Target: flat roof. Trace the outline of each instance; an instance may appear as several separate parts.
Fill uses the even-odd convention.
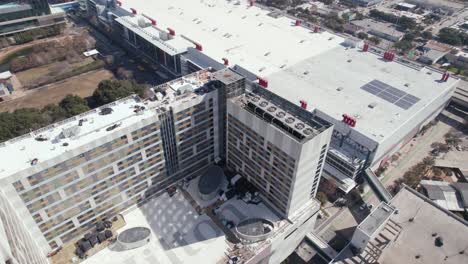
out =
[[[394,37],[402,37],[405,33],[398,30],[397,30],[393,24],[386,22],[382,22],[369,18],[364,18],[366,19],[359,20],[355,20],[351,22],[353,24],[361,27],[366,30],[374,30],[387,34],[391,35]],[[395,14],[397,10],[393,10]]]
[[[148,19],[142,16],[138,15],[130,15],[126,16],[122,16],[114,20],[127,28],[131,30],[136,34],[150,43],[156,46],[165,52],[172,56],[185,52],[189,46],[193,45],[192,43],[178,36],[172,39],[164,39],[161,34],[161,30],[154,26],[152,26]]]
[[[357,119],[355,130],[373,140],[377,142],[381,142],[398,131],[398,129],[406,123],[411,121],[415,115],[424,110],[429,103],[448,92],[458,81],[450,77],[447,82],[439,82],[442,74],[428,68],[413,68],[397,61],[389,62],[385,61],[378,55],[368,52],[363,52],[357,48],[347,48],[342,45],[316,56],[307,58],[283,71],[266,77],[270,84],[269,89],[292,102],[307,101],[310,108],[322,111],[336,120],[341,120],[344,113],[353,116]],[[402,108],[360,88],[375,80],[381,82],[420,99],[416,103],[407,109]],[[374,104],[373,108],[368,106]]]
[[[364,221],[359,224],[358,228],[364,232],[366,234],[371,237],[376,234],[374,234],[381,226],[385,224],[392,215],[394,213],[395,209],[387,204],[383,202],[381,202],[364,220]]]
[[[158,28],[163,29],[171,28],[176,32],[176,36],[182,35],[202,45],[203,53],[223,64],[222,58],[227,58],[231,66],[237,64],[259,76],[266,76],[279,71],[304,59],[304,55],[313,56],[335,47],[345,39],[328,32],[314,33],[309,29],[295,26],[293,20],[284,16],[277,18],[267,15],[271,12],[255,6],[249,8],[247,0],[235,1],[212,1],[162,0],[156,2],[141,0],[128,1],[124,0],[122,7],[128,10],[132,8],[156,20]]]
[[[0,156],[2,160],[0,167],[0,179],[11,175],[22,170],[32,167],[31,162],[36,159],[38,164],[59,156],[63,154],[114,132],[130,126],[143,119],[154,115],[151,110],[140,111],[138,114],[134,112],[135,106],[145,106],[138,97],[129,97],[102,107],[65,120],[22,136],[0,143]],[[105,115],[100,114],[100,109],[111,107],[113,113]],[[65,129],[76,135],[64,139],[62,134]],[[115,124],[120,125],[111,131],[105,129]],[[79,120],[84,120],[79,127]]]
[[[143,101],[137,96],[131,96],[71,118],[53,124],[16,138],[0,143],[0,156],[3,160],[0,164],[0,180],[13,174],[32,167],[31,162],[37,158],[37,164],[50,160],[94,141],[116,131],[131,127],[135,124],[145,119],[157,116],[158,111],[166,111],[168,106],[173,106],[184,103],[186,100],[195,98],[200,95],[191,92],[210,81],[211,73],[207,70],[202,70],[158,86],[156,90],[164,90],[166,95],[158,100],[154,101]],[[105,108],[112,108],[112,113],[105,115],[101,114],[101,110]],[[190,87],[180,95],[177,92],[180,87]],[[63,138],[63,131],[75,135]],[[144,106],[144,110],[136,111],[136,109]],[[107,131],[109,127],[115,125],[114,129]]]
[[[357,255],[353,254],[348,246],[340,253],[333,263],[354,263],[353,260],[360,260],[367,257],[376,262],[389,264],[412,263],[438,264],[443,263],[451,264],[468,263],[468,255],[466,251],[468,244],[468,222],[435,204],[423,195],[405,185],[389,204],[399,210],[392,215],[379,236],[369,242],[368,247],[361,253]],[[435,240],[442,237],[443,243],[442,247],[437,246]]]
[[[381,262],[390,264],[405,263],[414,263],[416,255],[420,255],[420,263],[447,263],[449,264],[468,263],[468,254],[465,253],[468,246],[468,223],[460,218],[449,212],[436,206],[420,194],[406,186],[391,200],[391,205],[395,206],[398,210],[398,214],[394,214],[391,218],[393,221],[401,225],[402,229],[397,239],[384,250],[381,258]],[[443,246],[439,247],[435,246],[434,239],[440,236],[443,240]],[[411,218],[415,219],[411,222],[407,221]],[[459,253],[464,250],[464,254]],[[436,237],[432,236],[436,233]]]
[[[159,28],[164,29],[169,27],[202,45],[204,54],[222,63],[222,58],[228,58],[230,65],[237,65],[268,81],[268,89],[299,106],[300,99],[308,102],[309,110],[318,109],[340,121],[345,113],[358,116],[356,130],[375,141],[380,142],[396,132],[405,122],[409,122],[418,112],[423,110],[434,98],[448,91],[457,80],[451,78],[442,84],[438,82],[442,74],[427,68],[415,69],[399,63],[383,61],[380,55],[348,48],[342,45],[346,41],[341,37],[325,31],[314,33],[308,28],[294,26],[294,21],[286,17],[275,18],[269,15],[269,11],[255,6],[249,7],[247,1],[206,1],[162,0],[154,3],[142,0],[123,1],[123,7],[127,9],[132,8],[157,20]],[[399,107],[360,89],[360,87],[375,79],[381,81],[410,94],[422,99],[406,111]],[[378,103],[373,110],[367,106],[372,103]],[[345,88],[340,92],[336,91],[339,86]]]

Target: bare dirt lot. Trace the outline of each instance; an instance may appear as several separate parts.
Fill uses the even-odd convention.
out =
[[[66,95],[71,94],[85,98],[91,95],[97,87],[100,81],[114,77],[110,71],[106,70],[98,70],[90,72],[65,80],[65,81],[56,83],[32,90],[25,91],[24,95],[18,98],[8,101],[0,103],[0,112],[10,111],[10,112],[20,108],[41,108],[49,104],[54,104],[60,102]]]

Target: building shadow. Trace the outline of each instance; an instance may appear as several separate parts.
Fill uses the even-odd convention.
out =
[[[157,197],[152,198],[138,208],[144,216],[147,227],[151,229],[153,235],[152,239],[156,239],[163,248],[166,251],[181,247],[183,247],[187,255],[194,255],[208,241],[218,237],[224,236],[224,234],[206,214],[199,214],[180,191],[171,197],[165,192]],[[192,247],[197,243],[197,247]],[[115,250],[120,249],[116,246]]]

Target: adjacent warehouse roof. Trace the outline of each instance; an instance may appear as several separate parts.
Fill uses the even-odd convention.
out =
[[[425,191],[429,199],[436,203],[443,208],[452,211],[464,211],[463,201],[459,200],[457,196],[457,191],[450,183],[441,181],[437,181],[423,180],[420,184]],[[464,190],[464,186],[460,185],[461,190]]]
[[[345,113],[357,118],[356,130],[376,142],[380,142],[394,134],[404,123],[409,121],[436,98],[449,91],[456,81],[452,77],[446,82],[438,82],[442,74],[426,68],[412,68],[402,63],[383,61],[380,55],[362,52],[356,48],[345,47],[343,38],[327,32],[313,33],[310,29],[294,26],[294,21],[288,18],[273,16],[270,11],[255,7],[249,7],[247,1],[203,1],[161,0],[154,3],[142,0],[123,1],[123,7],[127,9],[132,8],[156,20],[159,28],[172,28],[177,34],[181,34],[202,45],[202,53],[222,63],[222,58],[227,58],[230,66],[236,64],[268,81],[268,89],[294,103],[304,100],[308,102],[309,110],[318,109],[339,121]],[[382,91],[373,94],[362,87],[378,81],[390,87],[387,91],[381,86],[376,87]]]
[[[393,214],[382,232],[374,239],[369,242],[367,248],[362,252],[354,255],[350,247],[346,247],[338,256],[333,263],[362,263],[363,258],[368,263],[384,263],[389,264],[412,263],[438,264],[443,263],[451,264],[468,263],[468,256],[467,252],[468,242],[468,222],[448,211],[442,208],[411,188],[405,186],[393,199],[390,204],[398,210],[398,213]]]

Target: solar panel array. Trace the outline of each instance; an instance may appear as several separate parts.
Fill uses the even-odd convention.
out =
[[[362,90],[366,91],[399,107],[406,110],[411,107],[421,99],[394,87],[382,82],[378,80],[374,80],[361,87]]]

